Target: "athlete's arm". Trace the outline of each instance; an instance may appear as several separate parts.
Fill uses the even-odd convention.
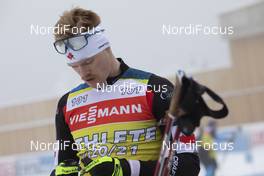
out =
[[[56,140],[61,144],[59,148],[59,150],[55,151],[55,165],[57,165],[62,162],[69,159],[74,159],[72,160],[78,161],[78,157],[76,156],[77,152],[72,149],[72,145],[74,142],[73,138],[70,132],[70,130],[68,126],[65,121],[64,114],[66,104],[68,95],[68,93],[67,93],[60,99],[58,103],[56,115],[55,119],[56,135]],[[54,170],[51,174],[51,176],[55,175],[55,174]]]

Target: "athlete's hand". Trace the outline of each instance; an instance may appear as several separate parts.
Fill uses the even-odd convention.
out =
[[[86,176],[123,176],[123,171],[119,159],[105,156],[106,157],[99,158],[90,162],[85,166],[83,167],[81,171],[81,175]],[[121,162],[125,162],[123,161],[121,161]]]
[[[77,162],[73,160],[65,160],[65,161],[61,163],[56,167],[55,171],[55,175],[58,176],[76,176],[76,174],[77,176],[79,169],[80,171],[79,166]]]

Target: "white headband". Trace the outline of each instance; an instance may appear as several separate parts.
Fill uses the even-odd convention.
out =
[[[97,32],[91,36],[90,36],[87,38],[88,42],[88,44],[83,48],[77,51],[75,51],[68,47],[67,50],[66,54],[67,58],[67,63],[70,64],[75,63],[82,60],[92,57],[110,46],[110,44],[107,38],[105,37],[103,27],[102,29],[101,25],[96,26],[98,27],[93,28],[93,30],[92,32]],[[86,32],[88,33],[90,31]],[[91,34],[91,30],[90,32]]]

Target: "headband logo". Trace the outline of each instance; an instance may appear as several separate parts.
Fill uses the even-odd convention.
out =
[[[70,51],[67,56],[71,61],[73,57],[73,55]]]

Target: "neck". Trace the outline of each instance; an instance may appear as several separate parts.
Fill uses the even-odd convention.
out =
[[[112,67],[111,71],[109,75],[109,77],[114,77],[120,74],[121,72],[120,66],[120,62],[115,58],[113,54],[111,54],[111,63]]]

